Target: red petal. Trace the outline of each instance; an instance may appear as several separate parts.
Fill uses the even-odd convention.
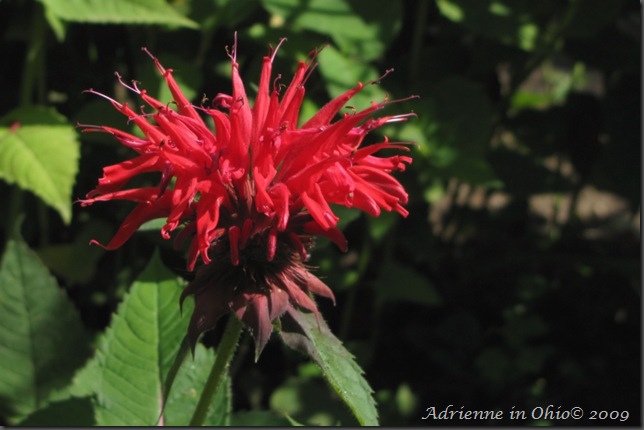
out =
[[[316,128],[330,123],[333,118],[346,103],[356,94],[364,88],[363,83],[358,83],[358,85],[329,102],[323,107],[309,120],[301,128]]]
[[[303,225],[303,230],[308,233],[315,235],[325,236],[331,240],[344,252],[348,251],[348,246],[347,241],[343,234],[339,229],[335,227],[325,230],[321,228],[317,222],[311,221]]]

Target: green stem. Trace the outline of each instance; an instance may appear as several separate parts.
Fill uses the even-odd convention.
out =
[[[41,5],[37,2],[34,3],[33,19],[29,43],[23,67],[23,71],[20,92],[20,106],[26,106],[31,105],[36,81],[44,77],[43,59],[44,53],[44,44],[45,22],[44,13]]]
[[[230,315],[226,328],[216,353],[216,358],[190,422],[189,426],[202,426],[206,417],[213,398],[232,359],[243,327],[241,321],[233,315]]]

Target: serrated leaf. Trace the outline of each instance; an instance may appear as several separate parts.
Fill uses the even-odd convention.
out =
[[[0,267],[0,414],[11,423],[45,406],[51,394],[65,387],[70,381],[75,370],[80,367],[89,355],[89,339],[76,310],[36,255],[17,235],[8,242]]]
[[[47,16],[52,15],[64,21],[104,24],[130,24],[151,25],[156,24],[192,28],[198,28],[198,24],[177,12],[164,0],[68,0],[64,1],[54,0],[39,0],[46,8]]]
[[[15,109],[0,120],[0,177],[10,183],[14,183],[26,190],[31,191],[59,213],[65,223],[71,222],[71,194],[78,168],[79,144],[76,132],[63,116],[59,114],[53,109],[39,106]]]
[[[166,268],[156,253],[148,266],[131,288],[101,341],[97,355],[75,378],[73,392],[77,395],[96,394],[96,425],[156,425],[163,411],[162,424],[175,426],[187,425],[203,388],[214,359],[214,352],[198,344],[194,358],[188,356],[178,371],[164,410],[163,384],[179,350],[191,313],[191,302],[186,300],[182,314],[179,308],[179,297],[183,284]],[[218,392],[206,420],[206,425],[227,425],[230,419],[231,407],[230,381],[227,377],[224,383],[225,389]]]
[[[166,405],[164,425],[169,426],[184,426],[188,424],[202,392],[215,359],[215,352],[211,349],[207,349],[201,344],[196,344],[194,358],[188,357],[179,371]],[[230,378],[226,376],[214,397],[204,424],[206,426],[226,426],[230,425],[232,406],[231,383]]]
[[[181,318],[179,306],[179,297],[182,285],[173,273],[164,267],[156,253],[148,266],[133,285],[120,306],[110,326],[101,341],[96,358],[98,369],[94,389],[97,396],[96,420],[98,425],[155,425],[160,416],[162,408],[162,383],[174,357],[187,328],[187,317]]]
[[[364,378],[362,370],[355,361],[352,355],[333,334],[322,317],[316,318],[315,314],[303,312],[290,308],[281,320],[282,328],[280,335],[285,344],[294,349],[302,352],[312,358],[320,367],[326,380],[348,407],[361,425],[373,426],[378,425],[378,415],[372,389]]]

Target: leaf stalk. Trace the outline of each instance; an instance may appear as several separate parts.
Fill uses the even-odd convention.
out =
[[[202,426],[207,416],[208,410],[226,372],[229,366],[237,346],[240,335],[243,327],[241,321],[233,315],[230,315],[228,322],[216,353],[216,358],[190,422],[189,426]]]

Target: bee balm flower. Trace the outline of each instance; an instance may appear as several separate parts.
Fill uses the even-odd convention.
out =
[[[264,58],[255,102],[251,105],[239,72],[235,46],[230,56],[232,61],[232,95],[218,94],[210,106],[194,106],[184,95],[173,78],[171,69],[166,69],[150,54],[172,93],[173,103],[168,104],[151,97],[135,83],[125,86],[141,98],[151,109],[152,113],[137,113],[126,104],[89,90],[109,100],[114,107],[139,127],[145,137],[138,137],[108,126],[85,126],[84,132],[107,132],[137,153],[134,158],[105,168],[97,187],[81,201],[82,206],[109,200],[130,200],[138,203],[105,248],[111,250],[118,248],[145,222],[157,218],[166,218],[160,234],[167,240],[175,229],[177,244],[189,239],[187,263],[189,270],[194,270],[199,260],[203,262],[197,270],[195,278],[184,290],[182,300],[193,294],[196,306],[188,330],[193,347],[201,333],[214,327],[219,317],[231,311],[244,323],[254,337],[258,356],[270,337],[273,322],[291,307],[318,312],[310,293],[334,300],[333,292],[304,266],[314,236],[326,236],[344,250],[348,247],[331,204],[354,207],[374,216],[385,210],[408,215],[403,206],[409,199],[403,187],[391,174],[405,169],[411,158],[404,155],[380,157],[375,154],[384,149],[409,150],[405,145],[383,142],[361,147],[364,137],[371,131],[387,123],[406,120],[411,114],[371,118],[372,114],[384,108],[389,102],[375,103],[363,110],[335,117],[349,100],[365,86],[361,83],[329,102],[302,126],[298,126],[300,109],[305,93],[304,83],[314,67],[313,61],[300,62],[290,83],[284,90],[270,77],[277,48]],[[160,172],[159,185],[143,188],[124,188],[131,178],[147,172]],[[209,126],[204,117],[210,117],[214,127]]]

